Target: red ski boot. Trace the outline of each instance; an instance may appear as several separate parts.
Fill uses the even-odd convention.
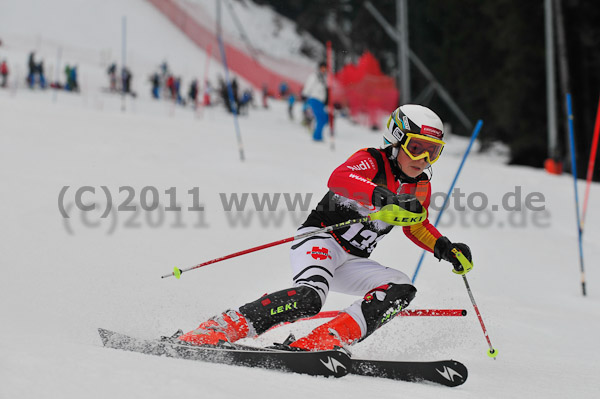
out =
[[[290,344],[290,346],[310,351],[331,350],[337,348],[342,348],[346,345],[350,344],[362,337],[360,327],[354,319],[348,313],[342,313],[330,321],[316,328],[306,336]]]
[[[247,337],[249,332],[249,326],[247,321],[242,314],[233,310],[229,310],[219,315],[214,317],[203,323],[195,330],[180,336],[178,339],[194,345],[217,345],[221,342],[234,342],[240,339]]]

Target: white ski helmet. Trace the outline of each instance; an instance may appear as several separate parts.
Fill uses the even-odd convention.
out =
[[[420,105],[412,104],[408,104],[398,107],[390,116],[387,123],[387,130],[383,132],[384,144],[384,148],[391,146],[397,146],[403,142],[406,133],[413,133],[430,137],[439,140],[443,140],[443,124],[438,115],[428,108]]]

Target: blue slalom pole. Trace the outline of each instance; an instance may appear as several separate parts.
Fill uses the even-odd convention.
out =
[[[436,228],[446,207],[448,202],[457,181],[461,171],[468,156],[471,150],[472,146],[480,131],[483,123],[483,121],[479,119],[474,129],[468,146],[463,156],[463,158],[452,183],[450,187],[441,209],[436,218],[434,225]],[[415,281],[423,261],[426,253],[426,251],[423,251],[415,271],[412,278],[413,285]]]
[[[583,297],[586,296],[583,250],[582,239],[582,230],[580,218],[578,195],[577,179],[576,158],[573,121],[572,104],[570,92],[566,94],[569,132],[571,160],[571,167],[574,180],[575,203],[577,223],[578,232],[579,252],[580,261],[581,279]]]
[[[243,145],[238,121],[238,112],[237,105],[235,102],[230,80],[225,51],[222,38],[221,29],[220,0],[217,0],[217,28],[218,32],[217,35],[219,47],[221,54],[222,59],[225,72],[225,76],[227,87],[229,99],[229,107],[233,115],[234,123],[237,139],[240,157],[241,162],[245,160]]]

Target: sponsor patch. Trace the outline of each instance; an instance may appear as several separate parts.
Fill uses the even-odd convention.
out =
[[[403,116],[403,120],[404,128],[405,130],[409,130],[411,129],[408,117],[407,116]]]
[[[362,160],[358,165],[355,165],[351,166],[347,165],[347,168],[353,171],[366,170],[370,169],[370,167],[369,163],[366,162],[366,160]]]
[[[357,175],[353,173],[350,173],[349,177],[356,180],[376,186],[372,181],[361,176]]]
[[[404,133],[396,126],[393,131],[391,135],[399,141],[397,142],[401,142],[404,136]]]
[[[333,258],[329,255],[329,251],[327,248],[313,247],[312,250],[306,253],[311,255],[313,259],[318,260],[322,260],[329,259]]]
[[[424,125],[421,128],[421,134],[432,136],[438,139],[442,139],[442,131],[439,129],[430,126]]]

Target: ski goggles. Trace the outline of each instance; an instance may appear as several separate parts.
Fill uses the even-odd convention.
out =
[[[407,155],[413,160],[417,160],[425,158],[429,164],[435,163],[439,158],[442,152],[445,143],[441,140],[413,133],[406,133],[403,141],[400,145]]]

